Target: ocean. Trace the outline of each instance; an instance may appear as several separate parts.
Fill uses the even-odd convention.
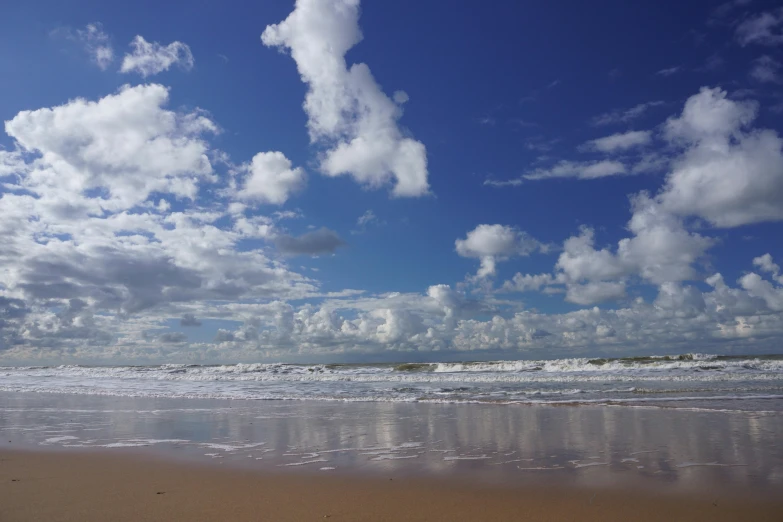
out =
[[[410,476],[439,476],[502,484],[560,484],[652,487],[673,490],[711,491],[715,484],[752,491],[777,491],[783,484],[783,449],[778,442],[783,431],[783,355],[733,356],[686,354],[678,356],[445,363],[363,364],[274,364],[11,367],[0,368],[0,450],[145,452],[167,458],[180,458],[259,470]]]
[[[706,354],[685,354],[676,356],[651,356],[623,358],[531,360],[456,363],[452,362],[383,364],[287,364],[263,363],[216,365],[167,364],[154,366],[45,366],[0,368],[0,391],[91,395],[146,398],[278,400],[368,402],[481,403],[501,406],[532,404],[595,405],[768,412],[783,412],[783,355],[733,356]]]

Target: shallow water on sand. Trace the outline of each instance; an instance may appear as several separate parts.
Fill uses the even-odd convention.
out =
[[[783,486],[783,449],[779,444],[783,418],[780,413],[596,406],[511,406],[378,402],[257,401],[111,397],[0,392],[0,448],[121,451],[130,449],[158,455],[267,470],[301,470],[322,473],[369,473],[440,476],[501,483],[554,480],[594,486],[640,483],[696,489],[717,485],[762,490]]]

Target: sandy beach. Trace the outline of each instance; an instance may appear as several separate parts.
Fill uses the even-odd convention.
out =
[[[783,460],[777,442],[783,420],[776,412],[729,412],[595,406],[501,407],[475,404],[355,403],[300,401],[241,401],[112,397],[0,392],[0,521],[213,520],[419,520],[426,521],[527,520],[684,520],[783,520],[783,502],[778,498]]]
[[[3,450],[0,454],[0,520],[6,522],[29,521],[137,521],[141,520],[202,521],[234,520],[239,521],[299,521],[328,519],[346,521],[450,521],[504,520],[559,521],[655,521],[659,520],[706,521],[779,521],[783,515],[783,500],[748,494],[727,495],[725,491],[700,494],[662,494],[636,489],[603,489],[527,486],[523,488],[482,487],[443,480],[372,478],[263,473],[206,465],[167,462],[135,454],[110,455],[105,453],[24,452]]]

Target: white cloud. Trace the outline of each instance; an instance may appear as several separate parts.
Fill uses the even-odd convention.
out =
[[[587,305],[605,301],[619,299],[625,296],[625,282],[614,282],[601,281],[582,284],[567,284],[566,301],[582,305]]]
[[[641,117],[652,108],[663,105],[664,101],[653,101],[639,104],[626,110],[616,110],[596,116],[592,121],[593,125],[599,126],[614,124],[629,123]]]
[[[330,358],[375,353],[401,359],[414,350],[421,357],[442,358],[445,352],[490,352],[498,358],[555,356],[564,357],[582,353],[654,353],[681,345],[687,339],[682,351],[718,352],[755,349],[772,350],[783,336],[783,315],[770,308],[764,299],[751,296],[746,289],[729,287],[718,274],[710,278],[713,288],[703,293],[690,286],[663,284],[653,304],[638,298],[621,308],[600,310],[597,306],[566,313],[545,314],[525,310],[503,315],[480,301],[473,301],[446,285],[432,285],[425,293],[391,294],[358,297],[349,295],[326,300],[319,306],[307,304],[296,307],[280,300],[263,303],[238,302],[204,303],[197,309],[200,317],[230,318],[239,322],[239,327],[218,330],[214,343],[179,343],[176,335],[166,343],[159,342],[162,332],[147,340],[141,335],[116,340],[96,337],[91,345],[80,340],[68,353],[31,345],[34,336],[71,335],[78,327],[65,331],[58,317],[38,315],[12,299],[0,300],[6,321],[29,321],[22,337],[13,338],[10,329],[1,330],[8,348],[0,353],[1,362],[43,360],[54,355],[56,361],[102,360],[144,362],[209,362],[250,358],[276,361],[297,356]],[[133,327],[160,331],[161,323],[139,318]],[[620,285],[592,285],[592,292],[613,290],[613,296],[620,296]],[[77,315],[70,323],[84,324],[84,319]],[[65,307],[77,314],[81,305]],[[575,289],[577,299],[583,289]],[[34,324],[28,317],[35,314]],[[15,340],[26,344],[10,344]]]
[[[95,102],[77,98],[61,106],[21,112],[4,125],[17,148],[14,152],[0,151],[6,190],[0,196],[0,324],[0,353],[7,347],[51,357],[130,357],[118,352],[121,345],[148,355],[151,343],[184,344],[184,337],[165,333],[146,338],[144,332],[161,330],[164,315],[175,318],[194,316],[206,302],[221,303],[245,299],[300,298],[317,293],[317,283],[288,269],[284,263],[268,258],[269,245],[239,246],[246,237],[264,237],[260,229],[265,218],[271,229],[275,220],[261,216],[245,217],[230,200],[200,197],[202,185],[220,183],[208,159],[212,152],[206,138],[218,129],[201,111],[181,113],[164,109],[170,92],[159,84],[124,88]]]
[[[371,223],[378,221],[377,217],[372,210],[367,210],[363,215],[358,218],[357,222],[357,226],[364,227]]]
[[[195,62],[189,46],[181,42],[176,41],[168,45],[162,45],[156,42],[148,42],[138,34],[131,43],[133,52],[125,55],[119,72],[126,73],[135,72],[146,78],[167,70],[173,65],[177,65],[184,70],[191,70]]]
[[[667,282],[660,285],[658,294],[653,305],[658,309],[684,319],[691,319],[705,312],[707,306],[703,294],[696,287],[690,286],[684,286],[675,282]]]
[[[740,45],[745,46],[752,43],[764,45],[773,46],[783,43],[783,7],[775,10],[764,12],[748,18],[738,25],[735,31],[735,35]]]
[[[7,151],[0,148],[0,178],[12,175],[25,170],[26,169],[26,165],[19,151]]]
[[[668,168],[671,159],[667,154],[659,152],[651,152],[642,155],[640,159],[635,163],[631,169],[631,174],[638,174],[642,173],[662,171]]]
[[[697,142],[703,140],[714,140],[721,141],[737,132],[743,127],[751,123],[756,116],[757,110],[757,103],[750,101],[734,101],[728,98],[726,92],[717,88],[710,89],[705,87],[697,94],[692,96],[687,100],[680,116],[671,118],[666,122],[665,135],[671,140],[683,140],[687,142]]]
[[[558,283],[557,279],[550,274],[535,274],[537,275],[516,273],[511,280],[505,281],[500,289],[505,292],[520,292],[539,291],[543,288]]]
[[[110,38],[104,31],[101,23],[97,22],[95,23],[87,24],[84,29],[76,30],[76,38],[81,41],[90,57],[100,69],[106,70],[113,61],[114,57],[114,52],[110,42]]]
[[[594,246],[594,230],[584,227],[578,236],[572,236],[563,243],[563,251],[560,255],[555,268],[565,274],[568,281],[576,282],[586,280],[611,280],[623,278],[633,272],[632,268],[623,263],[619,258],[608,249],[596,250]]]
[[[678,283],[698,278],[696,264],[716,240],[687,230],[683,222],[685,218],[700,217],[719,227],[731,227],[751,223],[783,219],[783,142],[774,131],[749,129],[756,114],[757,104],[751,101],[732,101],[722,90],[705,88],[687,100],[681,115],[668,119],[663,133],[673,149],[681,153],[671,161],[672,169],[663,188],[654,198],[644,192],[633,197],[633,213],[627,227],[633,236],[618,241],[616,250],[594,247],[594,231],[584,227],[580,234],[565,240],[552,277],[517,275],[514,280],[505,283],[503,289],[524,289],[551,285],[553,281],[566,285],[567,299],[582,305],[623,295],[625,283],[637,277],[672,294]],[[768,284],[748,278],[746,286],[754,297],[769,299],[775,293],[767,288]],[[778,274],[770,258],[762,256],[753,261],[777,279]],[[613,283],[609,285],[588,285],[591,283]]]
[[[344,55],[363,38],[358,24],[359,0],[297,0],[295,10],[281,23],[267,26],[262,35],[262,41],[267,46],[289,50],[302,79],[309,87],[304,104],[311,141],[325,143],[328,148],[321,159],[320,168],[328,176],[350,175],[359,183],[374,188],[394,180],[393,195],[401,197],[423,196],[429,192],[426,150],[423,144],[407,136],[397,123],[402,113],[401,107],[382,92],[366,64],[359,63],[348,66]],[[400,94],[395,97],[399,100],[408,97]]]
[[[393,97],[394,102],[401,105],[409,101],[409,97],[407,93],[405,91],[399,90],[394,92]]]
[[[749,101],[735,101],[728,99],[725,90],[703,88],[699,93],[689,98],[681,115],[666,122],[666,134],[670,140],[685,147],[684,153],[674,162],[665,187],[656,199],[667,211],[684,216],[698,216],[719,227],[733,227],[753,223],[783,219],[783,141],[775,131],[747,129],[756,116],[757,103]]]
[[[237,195],[240,199],[280,205],[284,203],[295,193],[304,189],[307,180],[305,171],[301,167],[293,168],[290,160],[281,152],[263,152],[255,155],[247,169],[250,175],[244,180],[244,185]]]
[[[624,133],[619,133],[586,142],[582,147],[588,150],[594,150],[606,153],[612,153],[624,151],[629,149],[646,145],[652,141],[651,131],[629,131]]]
[[[656,75],[667,77],[671,76],[681,71],[683,67],[679,66],[674,66],[676,67],[665,68],[660,70],[656,72]]]
[[[632,277],[640,277],[647,282],[659,285],[693,279],[697,276],[693,266],[715,242],[711,239],[685,230],[679,219],[665,212],[645,195],[639,195],[634,201],[632,217],[627,228],[633,233],[632,237],[619,240],[615,252],[608,248],[596,249],[593,229],[583,227],[579,235],[567,239],[555,266],[557,281],[567,283],[567,299],[578,304],[588,304],[624,295],[625,281]],[[614,283],[590,285],[585,283]]]
[[[41,154],[40,158],[31,164],[32,170],[22,183],[23,187],[36,193],[47,203],[81,215],[100,213],[102,209],[118,210],[131,207],[142,202],[153,192],[167,192],[183,198],[195,198],[199,179],[212,179],[212,169],[206,154],[208,147],[199,135],[216,132],[217,128],[213,122],[198,112],[180,114],[163,109],[169,98],[168,88],[152,84],[133,87],[125,86],[116,94],[107,96],[95,102],[78,98],[58,107],[21,112],[5,124],[5,130],[23,150]],[[80,194],[91,189],[106,190],[106,197],[85,201]]]
[[[752,272],[743,276],[739,281],[742,287],[747,291],[749,295],[762,299],[771,310],[779,312],[783,312],[783,287],[780,286],[776,287],[771,283],[763,279],[757,274]]]
[[[482,262],[477,274],[479,278],[494,275],[496,262],[505,260],[515,256],[526,256],[536,251],[546,251],[548,247],[533,238],[526,233],[513,227],[496,224],[492,225],[483,224],[468,232],[465,239],[456,239],[455,244],[456,251],[461,257],[478,258]]]
[[[772,256],[768,253],[753,259],[753,265],[759,267],[763,271],[769,273],[776,282],[783,285],[783,274],[780,273],[780,267],[773,260]]]
[[[372,210],[368,210],[357,219],[356,228],[350,232],[353,234],[361,234],[365,232],[369,226],[373,225],[378,226],[386,224],[385,221],[381,221]]]
[[[520,178],[516,178],[508,180],[497,180],[488,178],[484,181],[483,185],[496,187],[513,186],[519,186],[523,184],[523,180]]]
[[[750,73],[751,77],[756,80],[763,83],[781,83],[782,80],[780,72],[782,66],[780,62],[768,55],[764,55],[755,60],[754,61]]]
[[[556,178],[594,179],[625,174],[628,173],[625,165],[619,161],[613,160],[586,161],[582,162],[563,160],[549,168],[538,168],[527,173],[523,177],[529,180],[538,180]]]

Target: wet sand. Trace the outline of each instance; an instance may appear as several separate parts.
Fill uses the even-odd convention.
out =
[[[492,405],[314,401],[263,401],[106,397],[40,393],[0,393],[0,520],[273,520],[474,520],[783,520],[783,501],[776,500],[783,482],[782,415],[778,412],[711,411],[597,406],[563,407],[509,407]]]
[[[730,521],[738,520],[779,521],[783,519],[783,499],[751,494],[731,494],[718,490],[696,494],[663,493],[642,489],[603,489],[545,486],[492,487],[423,478],[367,477],[260,472],[220,466],[158,460],[146,455],[99,452],[32,452],[0,450],[0,519],[4,522],[29,521],[138,521],[142,520],[199,521],[281,521],[331,520],[350,521],[478,521],[482,520],[591,521],[635,520]]]

